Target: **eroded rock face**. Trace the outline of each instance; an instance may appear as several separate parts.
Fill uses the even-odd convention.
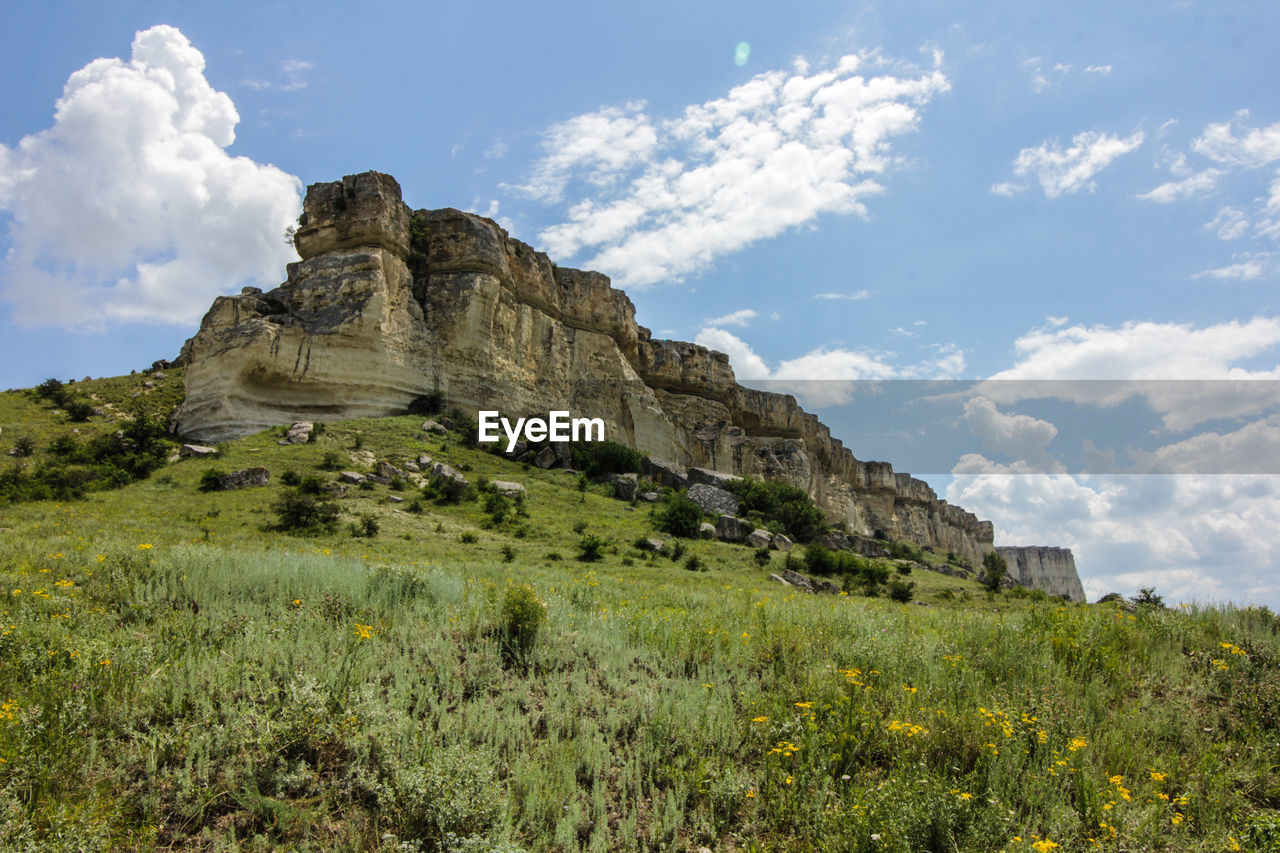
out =
[[[1002,546],[995,549],[1007,562],[1009,579],[1020,585],[1035,589],[1041,589],[1050,595],[1063,596],[1074,602],[1084,602],[1085,597],[1071,550],[1067,548],[1036,546],[1008,547]]]
[[[506,417],[540,416],[557,409],[605,420],[606,437],[650,452],[646,476],[665,486],[685,487],[691,475],[718,486],[712,473],[785,479],[807,491],[830,516],[863,537],[876,532],[953,552],[976,564],[992,547],[992,525],[939,499],[925,483],[893,471],[888,463],[859,461],[792,397],[738,386],[726,355],[689,343],[654,339],[637,323],[632,302],[601,274],[558,267],[545,255],[510,237],[494,221],[454,209],[409,211],[393,177],[370,172],[309,187],[295,243],[302,260],[288,266],[287,281],[269,293],[250,287],[237,296],[218,298],[183,351],[188,393],[174,419],[175,432],[207,443],[283,424],[404,413],[415,398],[437,391],[465,411],[497,409]],[[564,461],[548,454],[548,466]]]

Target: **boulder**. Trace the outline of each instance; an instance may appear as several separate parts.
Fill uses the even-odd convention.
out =
[[[645,456],[642,461],[642,467],[645,475],[659,485],[676,489],[686,488],[689,483],[687,471],[681,466],[669,461],[649,456]]]
[[[490,484],[498,494],[509,497],[513,497],[517,495],[524,495],[526,492],[525,486],[520,483],[508,481],[494,480]]]
[[[378,463],[377,470],[377,476],[380,478],[390,482],[396,479],[404,479],[404,472],[384,460]]]
[[[804,576],[792,570],[785,570],[782,574],[781,579],[787,584],[801,589],[808,592],[814,592],[814,586],[810,580]]]
[[[717,537],[724,541],[737,542],[743,541],[749,535],[753,528],[751,524],[743,519],[728,515],[721,515],[716,524]]]
[[[739,478],[734,475],[699,467],[690,467],[688,471],[688,483],[693,484],[704,484],[724,489],[727,483]]]
[[[404,499],[401,497],[392,495],[388,497],[388,501],[393,504],[399,504],[404,502]]]
[[[861,556],[873,558],[885,557],[889,556],[889,551],[882,543],[869,537],[851,535],[846,537],[851,550]]]
[[[829,549],[835,551],[846,551],[851,550],[851,546],[849,538],[844,534],[837,532],[829,532],[820,538],[820,543]]]
[[[645,540],[646,550],[656,553],[661,553],[665,547],[665,541],[658,538],[649,538]]]
[[[440,423],[434,420],[427,420],[422,424],[421,429],[424,432],[442,435],[447,434],[448,431],[446,427]]]
[[[700,525],[699,532],[700,538],[707,539],[714,539],[716,536],[716,526],[707,522],[702,522]]]
[[[790,538],[783,534],[775,534],[772,538],[769,544],[772,549],[784,552],[792,550],[794,544]]]
[[[403,470],[407,473],[420,473],[422,468],[415,462],[410,461],[403,464]]]
[[[548,445],[543,447],[536,455],[533,463],[542,469],[549,469],[555,466],[559,462],[559,458],[552,446]]]
[[[201,445],[191,444],[183,444],[179,450],[179,458],[207,458],[216,456],[218,452],[216,448]]]
[[[249,487],[267,486],[269,479],[269,472],[267,468],[261,466],[257,466],[230,473],[221,478],[219,490],[236,490]]]
[[[696,484],[689,487],[687,494],[690,500],[699,506],[706,513],[716,515],[736,515],[739,505],[739,498],[732,493],[712,485],[702,484]]]
[[[420,454],[417,459],[416,463],[420,470],[429,468],[433,463],[432,458],[426,454]]]
[[[290,444],[305,444],[309,442],[314,428],[314,423],[309,421],[297,421],[292,424],[286,433],[285,441]]]
[[[638,478],[636,474],[632,473],[618,476],[614,481],[614,489],[615,497],[620,500],[630,502],[636,500],[638,489]]]
[[[339,482],[355,485],[363,484],[367,478],[364,474],[351,471],[341,471],[338,476]]]
[[[460,485],[465,486],[469,485],[469,481],[456,469],[444,463],[435,463],[431,469],[431,478],[433,482],[440,481],[451,481]]]
[[[639,499],[646,502],[655,503],[660,499],[660,493],[652,491],[648,491],[640,494]]]
[[[757,549],[769,547],[774,535],[763,529],[756,529],[746,537],[746,543],[750,546]]]

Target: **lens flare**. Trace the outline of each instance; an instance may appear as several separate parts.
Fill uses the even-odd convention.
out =
[[[744,41],[739,43],[735,48],[734,59],[735,64],[740,67],[745,65],[748,60],[750,55],[751,47],[749,43]]]

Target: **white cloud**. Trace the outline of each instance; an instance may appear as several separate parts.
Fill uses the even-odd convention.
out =
[[[559,202],[575,180],[586,196],[569,206],[566,220],[541,232],[539,239],[551,254],[566,259],[590,251],[583,265],[610,273],[620,284],[640,287],[702,271],[724,255],[809,222],[826,213],[867,215],[863,200],[884,190],[878,178],[897,163],[890,140],[915,128],[922,107],[950,87],[942,72],[907,69],[873,76],[862,69],[887,66],[878,56],[848,55],[831,68],[814,71],[800,63],[791,71],[767,71],[730,90],[723,98],[688,106],[678,118],[652,121],[639,104],[578,116],[552,128],[545,139],[546,153],[521,190],[547,202]]]
[[[577,116],[550,128],[545,134],[544,149],[547,153],[526,183],[512,187],[535,199],[548,202],[560,202],[571,178],[581,173],[594,187],[606,187],[618,179],[624,171],[639,163],[648,163],[658,144],[658,133],[644,112],[644,102],[631,102],[620,108],[612,107]]]
[[[1041,473],[1065,473],[1065,467],[1050,455],[1047,448],[1059,432],[1051,422],[1024,415],[1003,413],[990,398],[978,395],[967,400],[964,407],[964,418],[971,432],[980,439],[985,447],[1017,458],[1027,463],[1029,470]]]
[[[256,90],[275,89],[288,92],[297,91],[305,88],[310,84],[306,76],[316,67],[312,62],[294,59],[288,59],[280,62],[280,71],[283,79],[279,81],[274,81],[259,79],[244,79],[241,84]]]
[[[1276,462],[1280,460],[1280,415],[1274,413],[1267,418],[1258,420],[1230,432],[1207,431],[1149,452],[1131,448],[1128,453],[1134,461],[1132,472],[1138,473],[1218,474],[1223,473],[1277,473]]]
[[[968,459],[946,493],[947,500],[997,522],[997,545],[1059,544],[1072,548],[1086,591],[1092,600],[1111,590],[1130,596],[1141,586],[1153,586],[1171,603],[1188,600],[1280,604],[1280,562],[1273,532],[1280,528],[1280,476],[1242,475],[1238,476],[1154,475],[1077,477],[1063,475],[1007,476],[1009,467],[989,474],[979,461]]]
[[[1225,241],[1236,240],[1246,235],[1250,223],[1248,217],[1240,210],[1230,207],[1223,207],[1218,212],[1214,219],[1205,224],[1204,228],[1215,233],[1219,238]]]
[[[1250,128],[1237,135],[1235,124],[1249,117],[1248,110],[1239,111],[1232,122],[1210,124],[1192,144],[1193,150],[1219,163],[1242,168],[1256,168],[1267,165],[1280,159],[1280,121],[1265,128]]]
[[[1028,189],[1026,184],[1011,182],[999,182],[991,186],[990,191],[994,194],[1009,198]]]
[[[815,300],[841,300],[860,301],[865,300],[872,296],[873,292],[867,289],[862,289],[852,293],[827,292],[816,294],[812,297]]]
[[[713,327],[717,326],[732,325],[743,327],[749,325],[750,321],[756,318],[758,314],[754,309],[743,309],[722,316],[705,320],[703,325]]]
[[[1065,193],[1074,193],[1084,189],[1093,190],[1096,186],[1093,178],[1115,159],[1136,149],[1143,141],[1144,135],[1140,130],[1125,138],[1089,131],[1075,135],[1070,146],[1064,148],[1057,140],[1047,140],[1038,147],[1022,149],[1013,162],[1014,173],[1017,178],[1038,180],[1047,198],[1055,198]],[[1003,183],[992,186],[992,192],[1002,195],[1010,195],[1024,187],[1019,183]]]
[[[1244,253],[1236,256],[1232,263],[1223,267],[1206,270],[1193,275],[1192,279],[1208,278],[1221,280],[1234,279],[1246,281],[1259,279],[1269,270],[1270,253]]]
[[[1218,185],[1225,172],[1215,168],[1208,168],[1178,181],[1166,182],[1145,193],[1140,194],[1138,198],[1164,204],[1184,199],[1199,197],[1211,193]]]
[[[1280,359],[1269,369],[1246,369],[1237,363],[1265,357],[1280,349],[1280,318],[1255,317],[1246,322],[1232,321],[1197,329],[1188,324],[1141,322],[1114,327],[1077,325],[1065,328],[1033,330],[1014,341],[1019,360],[1013,367],[995,374],[974,390],[1000,403],[1051,397],[1090,405],[1113,406],[1137,397],[1160,415],[1167,430],[1184,430],[1214,418],[1250,417],[1280,403],[1280,383],[1264,380],[1280,380]]]
[[[965,362],[963,351],[951,344],[933,346],[934,356],[916,363],[901,364],[895,362],[896,354],[879,352],[820,347],[798,357],[782,361],[773,369],[743,340],[723,329],[708,327],[699,331],[694,343],[729,354],[731,366],[739,380],[773,380],[785,384],[785,392],[796,395],[804,404],[817,407],[847,403],[852,397],[855,384],[860,380],[953,378],[964,372]]]
[[[22,139],[14,151],[0,146],[0,205],[13,214],[10,230],[12,248],[4,262],[0,294],[13,305],[14,320],[26,324],[97,326],[109,321],[193,323],[218,294],[248,283],[268,285],[278,282],[286,262],[297,257],[282,235],[300,212],[300,181],[277,168],[227,154],[239,117],[229,96],[212,88],[203,75],[204,57],[176,28],[161,25],[136,34],[130,60],[98,58],[70,76],[56,107],[53,127]]]
[[[1110,74],[1113,69],[1112,65],[1108,64],[1106,65],[1090,65],[1085,68],[1085,73],[1097,73],[1105,76]]]

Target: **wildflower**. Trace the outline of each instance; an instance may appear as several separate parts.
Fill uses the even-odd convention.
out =
[[[102,554],[96,554],[96,561],[100,563],[106,561],[106,556]]]
[[[1059,848],[1059,844],[1046,838],[1031,844],[1032,848],[1038,852],[1036,853],[1047,853],[1052,850]]]
[[[1167,773],[1158,772],[1154,770],[1150,772],[1150,777],[1152,781],[1159,782],[1164,782],[1167,778]]]
[[[98,666],[108,666],[112,664],[111,659],[107,658],[102,659],[104,660],[99,661]]]
[[[150,543],[141,543],[137,546],[137,550],[149,550],[153,548],[153,545]]]
[[[793,777],[792,775],[788,775],[785,780],[785,784],[787,785],[791,785],[793,781]]]
[[[1087,742],[1084,738],[1076,737],[1069,742],[1068,747],[1069,751],[1076,751],[1087,746]]]
[[[795,707],[803,709],[810,709],[812,706],[812,702],[798,702],[794,703]]]
[[[767,722],[769,718],[766,716],[759,716],[752,719],[752,722],[757,723]]]
[[[71,588],[75,586],[74,581],[68,579],[61,579],[55,582],[55,586],[65,589]]]
[[[1175,812],[1171,819],[1171,823],[1175,826],[1179,825],[1183,822],[1184,818],[1183,814],[1179,812]]]
[[[747,791],[745,797],[749,799],[755,798],[756,794],[755,789],[752,788]]]
[[[903,686],[904,691],[914,694],[918,692],[918,688],[912,686],[904,685]]]
[[[372,626],[363,624],[356,622],[354,628],[354,633],[357,639],[362,640],[369,639],[372,635]]]

